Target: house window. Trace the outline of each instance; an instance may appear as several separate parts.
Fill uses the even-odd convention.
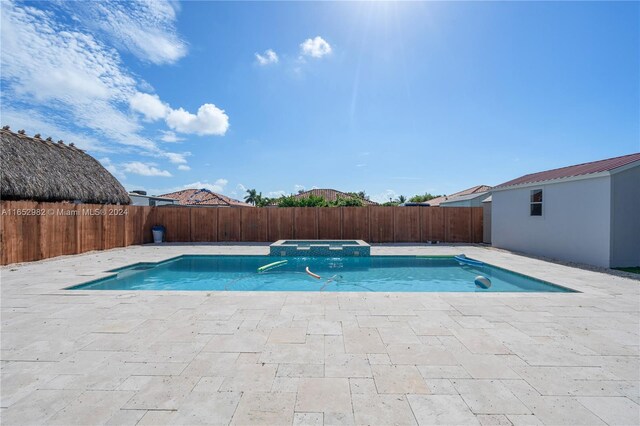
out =
[[[542,216],[543,193],[542,189],[531,190],[530,197],[530,216]]]

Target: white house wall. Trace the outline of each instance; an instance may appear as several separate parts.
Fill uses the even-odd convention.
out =
[[[611,249],[611,267],[631,267],[640,266],[640,165],[633,168],[614,174],[611,179],[612,196]]]
[[[520,188],[494,191],[492,195],[492,215],[491,220],[492,244],[497,247],[563,260],[608,267],[610,255],[610,209],[611,191],[610,176],[602,177]],[[533,189],[543,189],[543,216],[530,216],[530,194]]]

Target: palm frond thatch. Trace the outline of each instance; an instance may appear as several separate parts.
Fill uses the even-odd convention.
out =
[[[62,141],[54,142],[50,138],[42,139],[37,134],[33,138],[25,135],[23,131],[14,133],[6,127],[0,130],[0,180],[1,198],[8,200],[30,200],[46,202],[63,201],[79,201],[85,203],[110,204],[130,204],[130,199],[127,192],[117,179],[94,158],[72,145],[65,145]]]

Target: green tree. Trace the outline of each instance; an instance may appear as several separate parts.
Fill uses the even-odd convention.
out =
[[[327,201],[321,196],[310,195],[309,197],[296,198],[296,197],[292,195],[290,196],[283,196],[277,200],[277,205],[280,207],[325,207],[329,205]]]
[[[338,197],[335,201],[328,203],[333,207],[359,207],[364,206],[364,201],[359,197],[350,196],[352,197]]]
[[[410,198],[409,201],[414,202],[426,202],[432,199],[441,196],[439,195],[433,195],[429,193],[425,193],[424,195],[416,195]]]
[[[244,198],[245,202],[251,204],[255,206],[257,201],[258,195],[257,191],[254,189],[248,189],[246,190],[247,194]]]
[[[401,204],[406,202],[406,197],[403,195],[399,195],[401,196],[398,196],[396,200],[395,200],[397,204]]]
[[[339,197],[334,201],[327,201],[324,197],[320,196],[311,195],[307,197],[301,197],[299,198],[293,195],[288,196],[284,196],[274,201],[278,207],[339,207],[356,206],[358,207],[366,205],[361,198],[353,196],[345,197]]]
[[[351,196],[352,197],[356,197],[365,200],[369,200],[369,196],[367,195],[365,191],[359,191],[357,192],[348,192],[347,194]]]
[[[272,201],[272,199],[268,197],[264,197],[263,198],[262,193],[260,193],[256,202],[256,206],[259,207],[265,207],[269,205]]]

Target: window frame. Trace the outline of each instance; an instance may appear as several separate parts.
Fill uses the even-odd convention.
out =
[[[529,195],[529,217],[544,217],[544,192],[543,188],[537,188],[535,189],[531,189]],[[533,205],[540,205],[540,214],[533,214]],[[540,201],[534,201],[534,195],[539,191],[540,193]]]

